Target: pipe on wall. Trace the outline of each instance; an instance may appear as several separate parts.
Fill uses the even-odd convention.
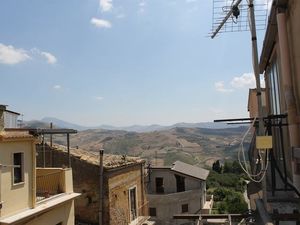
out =
[[[144,163],[141,163],[141,169],[140,167],[141,177],[141,193],[142,207],[141,212],[142,210],[142,215],[146,215],[147,213],[145,209],[146,208],[145,205],[145,188],[144,173]]]
[[[104,197],[103,184],[103,159],[104,149],[100,149],[99,152],[100,157],[99,164],[99,225],[102,225],[103,223],[103,201]]]
[[[32,152],[31,150],[32,154],[32,180],[31,178],[32,182],[32,200],[31,198],[32,202],[31,207],[34,208],[35,208],[36,204],[36,144],[34,140],[33,140],[31,144]]]
[[[297,122],[297,115],[296,102],[293,90],[293,84],[291,67],[290,56],[289,42],[288,38],[287,25],[286,13],[284,9],[278,9],[277,18],[278,33],[279,43],[280,59],[282,72],[282,80],[285,100],[287,109],[288,119],[288,126],[290,142],[291,147],[300,147],[300,140],[299,125]],[[299,191],[300,189],[300,174],[296,170],[296,166],[298,162],[293,158],[293,178],[294,184]]]

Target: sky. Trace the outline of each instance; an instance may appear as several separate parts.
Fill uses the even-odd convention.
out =
[[[8,109],[23,114],[23,120],[41,119],[45,117],[54,117],[81,125],[92,126],[105,124],[117,126],[160,124],[168,125],[180,122],[208,122],[216,119],[248,117],[247,104],[249,88],[255,87],[251,58],[251,38],[249,32],[222,33],[212,40],[209,36],[212,25],[212,0],[50,0],[46,1],[36,0],[2,0],[0,4],[0,104],[8,104]],[[263,32],[258,32],[259,50],[263,39]]]

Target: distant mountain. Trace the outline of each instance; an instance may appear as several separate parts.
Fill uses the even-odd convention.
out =
[[[169,130],[177,127],[180,128],[200,128],[219,129],[234,128],[238,126],[234,125],[228,125],[225,123],[202,122],[198,123],[177,123],[173,125],[168,126],[164,126],[156,124],[148,125],[137,125],[118,127],[109,125],[93,126],[94,127],[83,126],[76,124],[68,122],[52,117],[46,117],[39,121],[37,120],[25,122],[25,125],[33,127],[41,127],[39,128],[49,127],[51,122],[52,122],[55,127],[64,128],[77,129],[75,130],[81,131],[91,129],[97,129],[114,130],[123,130],[129,132],[136,132],[140,133],[147,132],[160,131]]]
[[[53,125],[54,125],[61,128],[67,128],[79,130],[83,130],[90,129],[90,127],[87,127],[72,123],[68,122],[52,117],[44,117],[41,121],[45,123],[46,123],[50,124],[52,121]]]
[[[49,128],[50,126],[50,124],[39,120],[33,120],[29,121],[23,121],[22,126],[24,128]]]

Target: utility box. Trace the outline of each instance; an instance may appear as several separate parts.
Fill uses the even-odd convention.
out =
[[[272,147],[272,136],[257,136],[256,139],[256,148],[259,149],[271,149]]]

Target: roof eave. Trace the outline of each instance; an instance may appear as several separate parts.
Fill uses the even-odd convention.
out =
[[[265,69],[268,64],[269,59],[274,47],[277,30],[276,11],[276,2],[274,1],[272,5],[271,10],[268,21],[267,29],[266,31],[261,54],[260,59],[259,69],[261,74],[265,71]]]

